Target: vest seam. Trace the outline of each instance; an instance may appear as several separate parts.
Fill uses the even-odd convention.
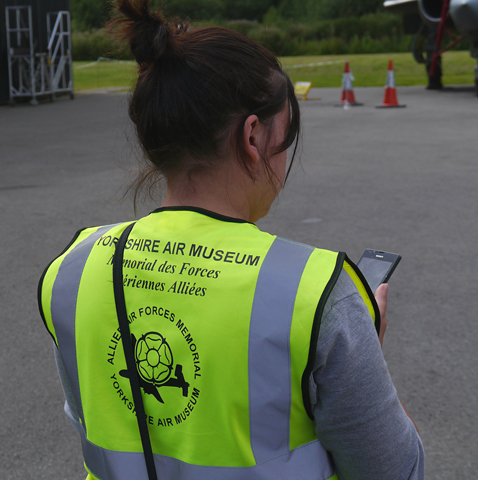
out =
[[[287,361],[288,369],[287,367],[288,380],[287,384],[288,388],[288,406],[287,417],[289,420],[287,423],[288,427],[287,432],[287,450],[290,454],[290,442],[291,428],[290,423],[292,407],[292,382],[291,363],[292,365],[291,357],[291,353],[290,338],[292,327],[292,321],[295,303],[297,296],[298,289],[295,296],[295,297],[288,316],[290,320],[289,330],[287,340]],[[301,278],[303,274],[303,270],[301,276]]]
[[[312,246],[305,244],[281,237],[279,237],[277,236],[276,238],[281,240],[287,243],[301,247],[305,247],[307,249],[311,250],[315,250],[316,248]]]
[[[311,335],[308,359],[302,378],[302,393],[304,406],[307,414],[312,421],[314,418],[310,401],[309,382],[309,378],[313,370],[313,367],[315,363],[317,344],[319,335],[323,312],[327,300],[341,273],[346,256],[345,252],[340,252],[337,256],[336,264],[333,272],[319,300],[314,317],[312,328]]]

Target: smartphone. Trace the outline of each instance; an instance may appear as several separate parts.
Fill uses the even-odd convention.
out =
[[[387,283],[390,277],[401,259],[400,255],[393,253],[370,249],[366,249],[357,264],[373,292],[383,283]]]

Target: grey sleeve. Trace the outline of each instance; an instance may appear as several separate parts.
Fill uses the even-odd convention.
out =
[[[423,480],[425,464],[423,446],[415,427],[402,408],[383,357],[377,334],[368,310],[349,275],[343,270],[324,308],[319,335],[315,365],[309,380],[309,388],[317,436],[325,448],[330,452],[340,480]]]

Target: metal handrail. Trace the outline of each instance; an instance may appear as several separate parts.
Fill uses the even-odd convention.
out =
[[[62,32],[58,35],[58,30],[61,24],[62,19],[65,14],[69,13],[65,11],[59,11],[57,17],[55,24],[53,28],[48,46],[49,58],[52,65],[56,59],[57,54],[60,46],[64,37],[70,34]],[[52,56],[51,52],[54,43],[57,36],[58,36],[56,45]]]
[[[59,26],[62,15],[65,12],[61,11],[59,13],[58,11],[57,19],[55,23],[54,27],[52,31],[51,36],[47,49],[50,51]]]
[[[66,63],[65,54],[65,48],[68,55],[71,53],[71,39],[69,23],[69,12],[65,11],[58,11],[56,19],[53,29],[49,32],[50,36],[48,47],[48,59],[50,67],[50,75],[53,89],[57,89],[60,78],[64,78],[64,68]],[[61,53],[61,58],[57,66],[57,57],[60,51]],[[65,38],[69,42],[65,46]],[[70,85],[72,85],[72,78],[70,78]],[[47,21],[49,26],[50,21],[48,17]],[[72,74],[70,64],[70,76]],[[65,26],[65,20],[67,25]]]

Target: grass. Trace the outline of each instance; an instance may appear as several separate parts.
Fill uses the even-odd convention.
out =
[[[355,79],[353,87],[385,86],[386,74],[389,59],[393,59],[396,85],[401,86],[426,85],[427,80],[424,66],[416,63],[408,52],[389,54],[311,56],[289,57],[282,57],[281,62],[293,81],[309,81],[313,83],[313,87],[340,87],[345,60],[349,60],[352,73]],[[136,73],[134,62],[100,62],[85,68],[77,68],[92,62],[74,62],[74,82],[76,91],[110,87],[121,87],[130,88],[133,84]],[[444,54],[443,61],[443,83],[448,85],[459,84],[473,84],[474,80],[473,69],[477,62],[466,51],[455,51]],[[290,66],[322,63],[335,62],[330,64],[292,68]]]
[[[135,63],[131,62],[124,62],[104,61],[96,63],[83,61],[84,62],[73,62],[73,67],[74,87],[75,91],[79,91],[112,87],[122,87],[129,88],[133,85],[136,75]]]
[[[384,86],[386,81],[386,75],[389,59],[393,60],[396,85],[401,86],[426,85],[427,81],[424,65],[416,63],[410,53],[395,53],[391,54],[380,54],[310,57],[288,57],[282,58],[283,65],[293,81],[311,81],[314,87],[341,87],[341,80],[344,69],[345,60],[349,60],[352,73],[355,79],[354,86],[363,87]],[[457,51],[446,54],[442,59],[444,84],[472,84],[474,77],[473,69],[477,61],[470,57],[468,51]],[[298,65],[320,62],[337,62],[332,64],[315,66],[304,68],[287,68],[288,65]]]

